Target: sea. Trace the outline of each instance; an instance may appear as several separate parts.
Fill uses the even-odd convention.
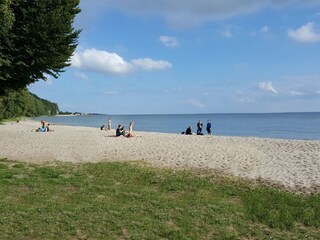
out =
[[[118,115],[96,114],[68,116],[43,116],[35,118],[36,122],[42,120],[52,124],[57,124],[79,126],[86,126],[98,128],[103,125],[107,126],[107,119],[111,118],[113,130],[120,124],[128,128],[130,121],[134,121],[134,130],[139,131],[170,133],[175,133],[179,134],[184,131],[188,126],[192,126],[193,133],[197,130],[197,123],[200,119],[203,123],[203,133],[206,134],[206,126],[207,120],[210,120],[212,125],[212,134],[219,136],[230,136],[253,137],[287,139],[308,140],[320,140],[320,112],[302,112],[300,113],[252,113],[208,114],[160,114],[138,115]]]

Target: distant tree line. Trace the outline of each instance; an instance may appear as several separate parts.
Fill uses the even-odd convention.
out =
[[[87,115],[85,113],[77,112],[63,111],[59,111],[59,115]]]
[[[57,78],[64,68],[70,65],[70,59],[77,45],[77,41],[80,31],[73,28],[74,17],[80,12],[79,5],[79,0],[0,0],[0,116],[10,117],[14,116],[23,115],[31,116],[45,114],[55,114],[58,108],[57,105],[41,99],[27,91],[26,86],[39,80],[46,80],[48,76]]]
[[[14,90],[8,91],[6,95],[0,96],[0,120],[5,119],[13,118],[22,116],[31,117],[43,115],[54,115],[60,112],[57,104],[44,99],[40,98],[34,94],[30,93],[27,89],[22,89],[20,90]]]

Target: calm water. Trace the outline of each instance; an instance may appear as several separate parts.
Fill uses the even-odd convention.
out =
[[[194,133],[196,130],[196,124],[200,119],[204,124],[204,134],[207,120],[210,119],[212,124],[212,131],[214,135],[235,136],[248,136],[274,138],[314,140],[320,140],[320,112],[318,113],[278,113],[256,114],[182,114],[176,115],[172,114],[168,115],[101,115],[76,116],[66,117],[65,116],[39,117],[34,119],[39,121],[42,119],[50,123],[56,124],[75,125],[82,126],[99,127],[103,124],[107,125],[107,119],[109,116],[112,120],[112,128],[116,128],[117,124],[122,124],[127,128],[130,121],[134,121],[134,130],[141,131],[146,131],[170,133],[179,133],[183,131],[191,124]]]

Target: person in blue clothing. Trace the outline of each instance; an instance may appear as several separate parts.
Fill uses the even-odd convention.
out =
[[[207,124],[206,128],[208,135],[211,135],[211,123],[209,119],[207,122]]]
[[[35,130],[38,132],[47,132],[47,127],[45,125],[45,121],[43,120],[41,120],[41,127],[40,127],[37,129]]]
[[[45,127],[41,127],[36,130],[38,132],[47,132],[47,128]]]

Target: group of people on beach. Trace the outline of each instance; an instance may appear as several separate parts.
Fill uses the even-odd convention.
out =
[[[131,121],[128,128],[128,132],[126,132],[123,125],[119,124],[116,130],[116,137],[122,136],[129,137],[134,137],[133,130],[134,121]],[[37,129],[35,129],[35,131],[40,132],[45,132],[52,131],[52,130],[49,123],[48,124],[43,120],[41,120],[41,125],[42,126]],[[200,119],[197,124],[197,130],[196,135],[204,135],[202,132],[203,127],[203,123]],[[106,129],[104,124],[99,128],[102,130],[111,130],[111,120],[109,117],[107,123],[107,127]],[[211,127],[212,127],[210,119],[208,120],[207,121],[206,130],[208,135],[211,135]],[[185,132],[181,132],[181,134],[191,135],[195,135],[193,134],[191,124],[186,130]]]
[[[128,132],[126,132],[123,125],[119,124],[116,130],[116,137],[122,136],[129,137],[134,137],[132,130],[133,132],[133,122],[130,122],[128,129]]]
[[[197,124],[197,131],[196,135],[205,135],[202,132],[203,124],[201,120],[199,120]],[[208,135],[211,135],[211,126],[212,128],[211,121],[209,120],[207,120],[206,130]],[[190,125],[186,130],[185,132],[182,132],[182,134],[191,135],[193,135],[192,131],[192,127]]]
[[[131,121],[128,128],[128,132],[126,132],[123,125],[119,124],[116,130],[116,137],[122,136],[129,137],[134,137],[133,130],[133,125],[134,125],[133,121]],[[102,125],[100,128],[101,130],[111,130],[111,120],[112,119],[108,118],[108,122],[107,129],[105,127],[105,125]]]
[[[126,132],[124,126],[120,124],[118,126],[116,129],[116,137],[122,136],[129,137],[134,137],[133,130],[133,125],[134,125],[133,121],[131,121],[128,128],[128,132]],[[196,135],[205,135],[202,133],[203,125],[203,124],[201,120],[199,120],[197,124],[197,130]],[[208,119],[207,122],[206,126],[206,130],[208,135],[211,135],[211,127],[212,127],[210,119]],[[191,124],[186,130],[185,132],[181,132],[181,134],[191,135],[195,135],[192,131],[192,129]],[[105,126],[106,125],[102,125],[100,129],[103,130],[111,130],[111,120],[112,119],[108,118],[108,124],[106,129]]]

